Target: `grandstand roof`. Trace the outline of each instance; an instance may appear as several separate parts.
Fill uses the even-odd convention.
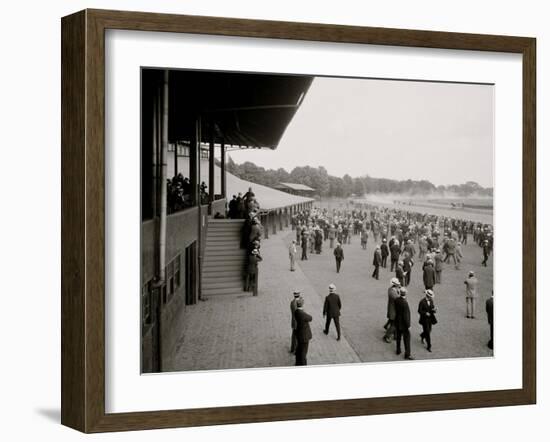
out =
[[[201,142],[223,143],[229,147],[254,148],[265,148],[276,149],[286,129],[302,102],[313,80],[312,76],[189,70],[169,70],[169,139],[171,143],[189,141],[195,132],[195,120],[198,115],[201,119]],[[155,85],[159,85],[163,82],[164,69],[142,69],[143,91],[155,91]]]
[[[282,182],[278,185],[274,187],[278,189],[282,188],[300,191],[309,191],[313,192],[316,190],[308,186],[297,183],[290,183]]]

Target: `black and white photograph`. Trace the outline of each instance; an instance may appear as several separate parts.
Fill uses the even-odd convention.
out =
[[[148,373],[395,362],[414,364],[417,359],[492,358],[496,343],[493,334],[493,282],[495,239],[493,215],[494,173],[494,85],[390,78],[356,78],[307,75],[141,68],[141,372]]]

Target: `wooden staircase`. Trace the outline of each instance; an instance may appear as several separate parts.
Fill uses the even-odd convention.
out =
[[[240,248],[241,232],[244,220],[218,219],[209,218],[205,251],[202,267],[202,278],[201,282],[202,296],[206,298],[221,295],[243,295],[243,280],[246,258],[246,250]]]

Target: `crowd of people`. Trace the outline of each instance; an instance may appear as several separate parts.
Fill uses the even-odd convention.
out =
[[[240,191],[237,195],[233,195],[231,199],[228,204],[228,212],[227,214],[230,219],[246,219],[250,217],[250,213],[255,215],[259,212],[260,208],[259,204],[251,188],[246,192],[244,197]]]
[[[192,191],[192,185],[190,180],[188,177],[184,177],[180,172],[171,179],[167,179],[167,210],[168,214],[175,213],[177,212],[193,206]],[[209,196],[207,189],[208,187],[204,181],[202,181],[199,187],[200,195],[200,204],[208,204]]]
[[[372,278],[379,279],[381,268],[394,272],[388,292],[385,332],[382,338],[387,343],[396,342],[395,354],[401,354],[401,342],[403,342],[405,359],[412,359],[410,341],[411,314],[407,298],[407,287],[410,283],[414,266],[421,269],[424,288],[423,297],[418,306],[419,323],[422,327],[421,340],[428,352],[432,351],[431,331],[433,326],[437,323],[435,301],[436,286],[442,282],[445,264],[452,264],[455,270],[461,270],[462,246],[468,243],[469,234],[481,250],[481,265],[485,266],[493,250],[494,234],[491,225],[456,218],[444,217],[412,211],[368,205],[350,210],[313,208],[293,215],[291,222],[296,234],[289,247],[290,270],[295,272],[298,250],[301,246],[301,260],[307,260],[309,255],[322,253],[326,241],[334,257],[337,273],[342,272],[344,257],[343,245],[351,243],[351,236],[359,235],[361,248],[366,249],[368,241],[372,241],[376,244],[374,253]],[[309,328],[311,317],[303,311],[304,301],[299,291],[295,291],[291,304],[292,328],[291,352],[296,353],[296,365],[307,365],[307,342],[311,339]],[[476,318],[475,302],[478,297],[478,279],[473,271],[469,271],[465,279],[466,318]],[[326,326],[324,332],[328,333],[330,321],[334,320],[339,340],[341,334],[339,321],[341,304],[340,296],[336,295],[332,301],[325,301]],[[493,349],[493,295],[486,302],[486,312],[490,330],[489,348]],[[329,287],[329,296],[335,293],[335,287],[333,283]]]
[[[246,249],[246,254],[247,258],[245,266],[244,283],[244,291],[252,291],[254,297],[258,295],[258,282],[259,274],[258,263],[262,261],[262,257],[260,253],[261,242],[263,231],[263,227],[260,221],[259,216],[260,205],[253,191],[250,187],[243,197],[239,192],[239,200],[236,204],[237,198],[234,194],[232,201],[229,204],[228,216],[233,219],[238,218],[245,218],[243,225],[241,235],[241,248]],[[241,205],[244,212],[240,212]]]

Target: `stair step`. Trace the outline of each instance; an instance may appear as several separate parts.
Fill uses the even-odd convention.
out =
[[[208,220],[209,224],[228,224],[226,225],[235,224],[240,224],[244,223],[244,219],[219,219],[211,218]]]
[[[229,255],[224,255],[218,256],[214,254],[211,254],[206,256],[203,262],[232,262],[237,261],[243,263],[244,263],[245,259],[245,256],[240,254]]]
[[[226,255],[235,256],[240,256],[244,258],[246,255],[246,251],[245,249],[235,248],[217,248],[215,249],[211,247],[207,247],[206,250],[205,257],[208,258],[210,250],[215,256],[228,256]]]
[[[207,244],[210,243],[223,243],[225,242],[234,244],[235,243],[240,244],[241,240],[240,235],[239,237],[235,236],[215,236],[215,237],[208,235],[206,239]]]
[[[230,259],[218,259],[206,258],[203,262],[203,267],[207,267],[210,265],[214,266],[218,266],[224,263],[240,263],[243,267],[246,263],[246,259],[245,261],[244,257],[241,257],[237,259],[228,258]]]
[[[225,288],[203,289],[202,291],[202,295],[205,296],[228,295],[234,295],[247,293],[243,291],[243,286],[242,286],[238,288]]]
[[[246,256],[246,251],[238,247],[225,245],[217,246],[213,246],[211,245],[206,247],[205,254],[205,258],[212,254],[216,255],[216,254],[220,253],[220,257],[227,254],[230,254],[242,256]],[[243,254],[241,250],[245,252]]]
[[[244,273],[244,269],[229,269],[221,270],[217,267],[210,267],[204,268],[202,270],[203,275],[203,279],[206,278],[210,278],[237,277],[241,277]]]
[[[213,229],[208,231],[208,236],[216,237],[219,236],[230,236],[235,237],[239,236],[240,238],[240,232],[232,231],[221,230],[215,229]]]
[[[237,225],[226,225],[214,224],[209,223],[208,225],[208,229],[211,230],[218,230],[223,231],[225,230],[230,231],[238,231],[242,230],[243,226],[241,224]]]
[[[244,282],[242,279],[238,281],[226,282],[217,282],[203,281],[202,286],[203,291],[205,290],[224,289],[235,288],[239,289],[238,288],[242,289]]]
[[[203,264],[203,271],[216,270],[220,271],[225,270],[231,270],[240,271],[245,269],[245,264],[241,261],[228,261],[224,262],[209,262]]]
[[[226,276],[217,276],[212,273],[207,275],[203,275],[202,280],[203,284],[228,284],[241,283],[243,279],[242,273],[234,274]]]

